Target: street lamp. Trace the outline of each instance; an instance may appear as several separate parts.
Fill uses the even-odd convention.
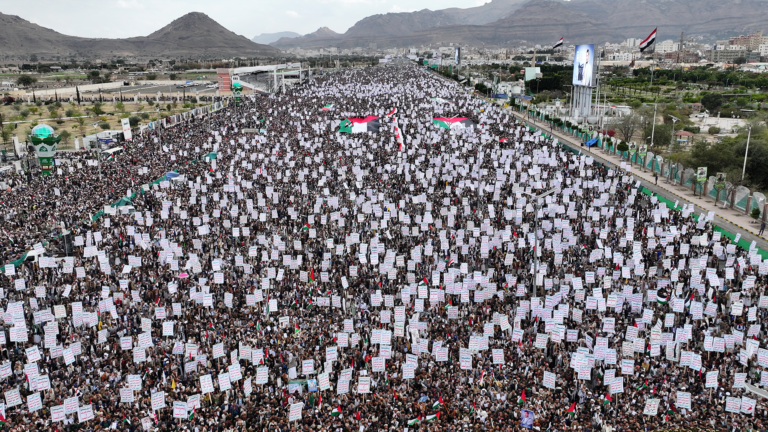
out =
[[[743,183],[745,176],[745,172],[748,153],[751,133],[751,125],[748,125],[748,135],[746,147],[745,152],[745,156],[743,166],[741,181]]]
[[[539,200],[544,198],[556,192],[555,188],[538,195],[534,195],[529,193],[521,192],[521,194],[531,197],[534,205],[534,253],[534,267],[533,290],[533,297],[537,297],[537,289],[538,267],[538,258],[537,256],[538,252],[537,248],[538,244],[537,230],[538,232],[538,222]]]
[[[673,125],[670,142],[670,153],[674,142],[675,130],[675,125],[677,121],[679,121],[681,120],[671,115],[667,115],[672,119],[673,122]]]

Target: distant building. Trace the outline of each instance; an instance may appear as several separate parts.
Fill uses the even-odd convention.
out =
[[[760,60],[760,51],[749,51],[742,49],[740,50],[713,50],[709,51],[709,61],[717,63],[725,62],[732,63],[736,58],[744,57],[747,62],[756,62]]]
[[[669,60],[676,63],[695,63],[700,61],[700,56],[696,53],[689,52],[685,51],[678,51],[674,52],[664,53],[664,59]]]
[[[752,34],[745,36],[741,36],[729,38],[729,46],[738,46],[745,50],[752,51],[758,51],[761,44],[762,45],[768,43],[768,37],[764,37],[762,31],[758,31]]]
[[[671,40],[666,40],[657,44],[656,48],[656,52],[660,54],[664,54],[670,52],[678,51],[679,47],[679,43]]]
[[[759,52],[761,57],[768,57],[768,43],[767,43],[759,46]]]

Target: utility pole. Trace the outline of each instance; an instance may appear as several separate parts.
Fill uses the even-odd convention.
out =
[[[681,52],[683,49],[684,31],[681,31],[680,41],[678,50],[677,59],[677,63],[680,64],[680,56]]]
[[[532,198],[535,212],[534,217],[534,246],[533,250],[534,254],[534,266],[533,289],[532,293],[533,297],[537,297],[538,265],[538,258],[537,254],[539,253],[538,246],[538,219],[539,205],[538,201],[556,192],[557,190],[553,189],[536,196],[528,193],[521,193]]]

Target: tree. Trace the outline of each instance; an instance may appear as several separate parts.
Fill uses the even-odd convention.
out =
[[[169,75],[170,80],[176,80],[177,78],[177,74],[173,73]]]
[[[141,120],[138,116],[130,116],[129,118],[129,122],[131,127],[134,128],[138,126]]]
[[[115,106],[118,111],[122,113],[125,112],[125,104],[122,102],[118,102]]]
[[[106,130],[110,129],[110,125],[108,122],[104,121],[103,121],[98,124],[98,125],[102,130]]]
[[[59,134],[61,138],[62,142],[67,143],[67,142],[71,136],[71,134],[69,131],[65,130],[64,130],[59,133]]]
[[[609,123],[608,127],[613,128],[620,136],[625,141],[631,141],[634,134],[639,129],[640,121],[639,116],[635,113],[631,113],[631,114],[615,118]]]
[[[157,76],[156,74],[148,74],[147,76],[146,74],[146,79],[149,80],[154,80],[158,77]]]
[[[708,129],[708,133],[712,135],[715,135],[720,133],[720,128],[716,126],[710,126]]]
[[[85,128],[85,118],[83,117],[77,117],[76,120],[79,130],[81,134],[84,134]]]
[[[96,102],[91,109],[94,115],[98,116],[104,114],[104,112],[101,107],[103,105],[99,102]]]
[[[626,142],[622,140],[616,147],[616,148],[620,153],[621,151],[621,155],[623,158],[623,153],[628,151],[629,149],[629,147]]]
[[[702,106],[704,106],[708,111],[712,113],[716,111],[721,107],[723,102],[723,98],[721,94],[717,93],[710,93],[701,97],[701,102]]]
[[[37,82],[36,78],[29,75],[20,75],[17,79],[17,84],[20,86],[24,87],[28,87]]]
[[[14,129],[14,125],[12,124],[5,124],[0,132],[2,134],[2,138],[3,142],[7,142],[11,140],[11,137]]]

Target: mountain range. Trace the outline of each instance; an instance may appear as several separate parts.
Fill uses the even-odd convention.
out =
[[[599,43],[634,38],[645,38],[654,28],[659,27],[658,39],[669,38],[677,40],[683,30],[687,36],[700,35],[741,34],[768,28],[768,0],[510,0],[494,0],[481,6],[464,9],[453,8],[433,11],[428,9],[407,13],[393,13],[373,15],[359,21],[343,34],[314,37],[283,38],[270,44],[281,49],[333,47],[345,48],[364,47],[374,43],[380,48],[453,43],[478,46],[482,45],[501,46],[523,42],[549,44],[564,36],[566,43]]]
[[[288,38],[294,38],[301,37],[301,34],[290,31],[282,31],[284,32],[270,33],[263,33],[259,35],[252,38],[251,41],[261,44],[269,44],[278,40],[285,37]]]
[[[255,43],[244,37],[231,32],[203,13],[193,12],[180,17],[164,27],[147,36],[119,39],[85,38],[64,35],[53,30],[34,24],[19,17],[0,13],[0,59],[25,59],[34,54],[41,58],[61,57],[92,58],[195,58],[223,59],[234,57],[265,57],[279,55],[281,50],[268,45]]]

